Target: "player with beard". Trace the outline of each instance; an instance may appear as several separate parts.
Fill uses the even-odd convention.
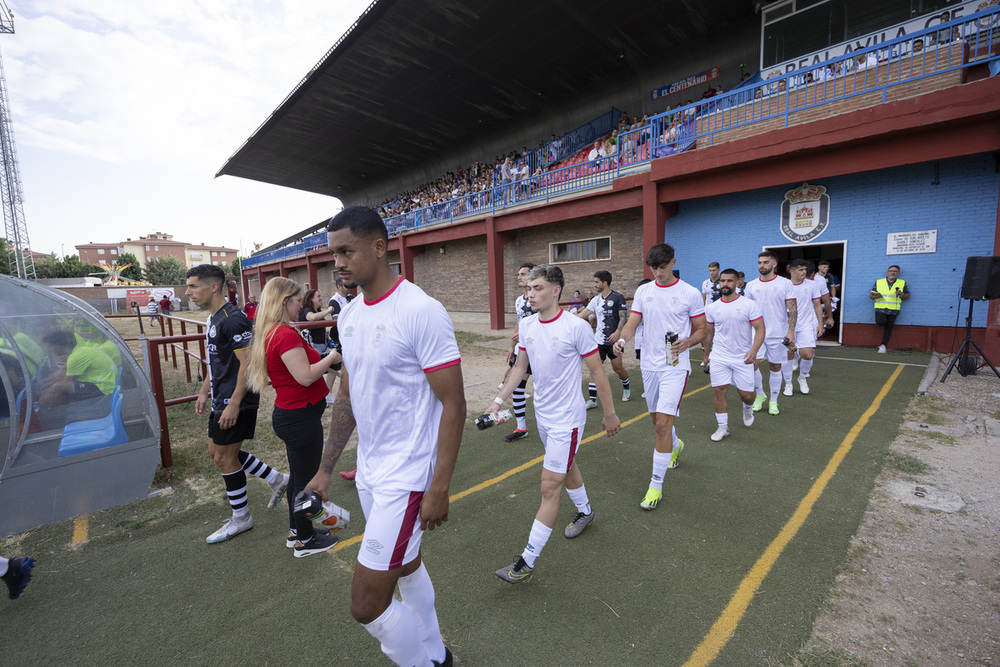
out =
[[[335,259],[335,267],[348,287],[359,287],[363,297],[351,301],[339,315],[338,325],[344,361],[337,399],[331,407],[331,425],[319,470],[304,490],[318,492],[325,501],[334,466],[356,427],[358,432],[356,485],[366,522],[352,582],[351,613],[381,645],[382,650],[396,665],[452,665],[452,655],[442,642],[434,601],[435,591],[419,550],[423,534],[448,520],[449,488],[460,445],[466,409],[459,352],[451,321],[443,306],[409,281],[395,276],[388,261],[388,235],[384,222],[373,209],[351,206],[338,213],[328,224],[327,244]],[[400,600],[393,596],[398,583]]]
[[[796,299],[796,305],[799,315],[797,319],[796,331],[797,351],[801,359],[800,363],[798,383],[802,394],[809,394],[810,390],[807,379],[813,365],[814,351],[817,339],[823,332],[823,313],[820,304],[822,298],[821,283],[807,279],[808,261],[801,259],[795,259],[790,264],[791,282]],[[790,363],[785,376],[783,370],[786,397],[792,395],[792,371]],[[790,357],[794,354],[790,351],[786,354]]]
[[[765,327],[762,314],[754,301],[740,296],[737,291],[738,274],[733,268],[722,271],[719,280],[720,299],[708,305],[706,309],[707,332],[704,346],[706,363],[710,368],[710,375],[714,393],[714,406],[718,427],[711,439],[718,442],[729,435],[727,395],[730,384],[735,385],[743,405],[743,419],[745,426],[750,427],[754,421],[753,405],[754,401],[754,364],[765,337]]]
[[[790,280],[776,274],[778,263],[776,255],[770,251],[758,253],[758,266],[760,277],[746,284],[744,295],[755,301],[763,314],[765,326],[765,343],[758,353],[758,360],[766,359],[770,370],[768,395],[764,394],[762,373],[759,368],[755,371],[755,383],[756,397],[753,407],[755,412],[762,408],[764,401],[768,399],[768,412],[772,415],[779,414],[777,399],[781,389],[783,365],[792,363],[788,358],[788,349],[795,344],[795,331],[798,314],[795,295]],[[783,343],[783,338],[788,338],[788,348]]]

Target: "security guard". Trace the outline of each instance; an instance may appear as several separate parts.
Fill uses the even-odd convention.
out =
[[[882,341],[878,349],[878,353],[886,353],[886,346],[889,341],[894,323],[900,311],[902,301],[910,298],[910,293],[905,280],[899,278],[900,269],[899,265],[892,265],[887,270],[886,277],[877,281],[871,289],[869,296],[874,302],[875,320],[877,325],[883,326],[883,334]]]

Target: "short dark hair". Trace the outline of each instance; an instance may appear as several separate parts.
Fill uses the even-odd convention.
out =
[[[734,276],[734,278],[738,278],[739,276],[739,272],[734,269],[730,268],[726,268],[728,269],[723,270],[720,272],[720,276],[723,275],[729,274]]]
[[[540,278],[551,284],[560,286],[560,297],[564,286],[564,278],[561,268],[553,264],[542,264],[534,266],[528,276],[529,281]]]
[[[777,262],[778,259],[776,254],[770,250],[766,250],[758,253],[758,258],[767,257],[771,258]]]
[[[788,266],[789,269],[796,269],[800,267],[805,267],[808,271],[808,264],[807,260],[799,258],[800,259],[795,259],[790,262]]]
[[[222,268],[216,265],[208,264],[202,264],[189,269],[184,277],[189,278],[193,277],[202,282],[214,282],[220,285],[220,289],[225,283],[225,274]]]
[[[359,238],[370,239],[382,238],[388,244],[388,233],[384,222],[374,209],[362,206],[352,206],[344,209],[328,221],[327,232],[333,232],[346,228],[355,236]]]
[[[674,248],[668,244],[664,243],[660,243],[652,246],[648,251],[645,260],[645,264],[652,268],[669,263],[674,260],[675,256]]]
[[[707,266],[710,268],[719,268],[720,266],[719,262],[713,261]]]
[[[593,276],[601,281],[610,285],[613,278],[611,273],[605,270],[594,272]]]
[[[897,265],[893,264],[895,265],[891,265],[887,268],[895,268],[898,270],[896,271],[901,271],[901,269],[899,265]]]
[[[745,273],[742,271],[738,271],[737,274],[738,278],[745,278]]]
[[[52,346],[57,347],[72,349],[76,346],[76,340],[73,334],[69,331],[59,329],[50,332],[43,337],[43,342]]]
[[[830,261],[823,259],[824,260],[819,260],[817,264],[819,266],[825,266],[823,265],[829,266],[831,265]]]
[[[525,262],[520,265],[519,270],[523,268],[528,268],[529,270],[533,269],[536,265],[533,263],[529,262]]]
[[[645,284],[652,282],[652,279],[647,278],[643,278],[638,284],[640,287]]]

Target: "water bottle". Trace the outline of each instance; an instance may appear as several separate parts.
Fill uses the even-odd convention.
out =
[[[783,338],[782,343],[790,352],[794,352],[797,349],[795,345],[791,343],[790,339],[787,336]]]
[[[476,425],[479,430],[483,430],[505,422],[512,418],[512,414],[510,410],[501,410],[495,415],[488,413],[484,414],[476,419]]]
[[[300,516],[312,521],[315,527],[324,527],[334,532],[348,527],[350,522],[350,512],[343,508],[331,502],[323,502],[318,493],[310,491],[303,491],[295,496],[294,512],[296,516]]]
[[[666,364],[669,366],[675,366],[679,364],[679,359],[672,347],[679,339],[678,333],[669,331],[665,333],[666,355]]]

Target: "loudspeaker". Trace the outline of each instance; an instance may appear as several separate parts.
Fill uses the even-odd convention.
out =
[[[967,257],[967,264],[961,291],[961,298],[970,300],[993,299],[1000,298],[1000,257]]]

